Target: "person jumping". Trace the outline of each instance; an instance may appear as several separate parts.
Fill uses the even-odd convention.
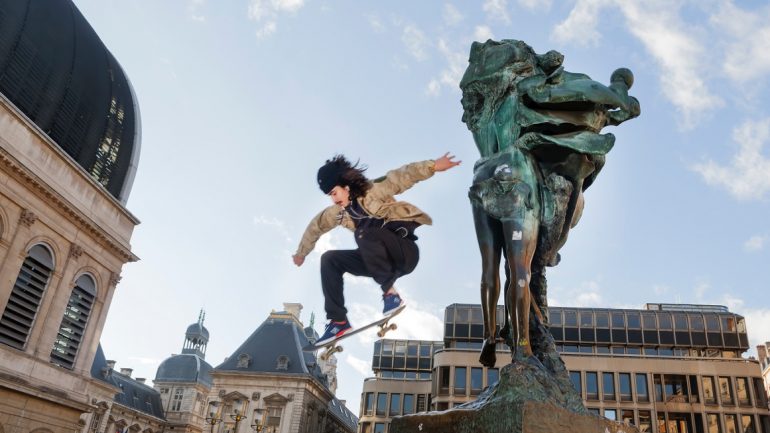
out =
[[[382,288],[384,305],[383,314],[387,318],[406,306],[393,285],[398,278],[414,271],[419,259],[419,251],[416,242],[415,229],[421,225],[430,225],[432,221],[430,217],[412,204],[395,200],[394,196],[405,191],[418,182],[429,178],[436,172],[445,171],[460,164],[452,154],[447,153],[440,158],[408,164],[400,168],[390,171],[382,178],[371,181],[364,176],[365,166],[353,164],[342,155],[337,155],[328,161],[318,170],[317,179],[320,190],[329,196],[334,204],[323,210],[312,219],[303,235],[296,253],[292,256],[294,264],[300,266],[323,234],[340,225],[353,231],[358,248],[354,250],[328,250],[321,257],[321,280],[328,323],[322,336],[316,341],[316,345],[322,345],[340,337],[353,330],[348,320],[343,291],[343,274],[372,277]]]

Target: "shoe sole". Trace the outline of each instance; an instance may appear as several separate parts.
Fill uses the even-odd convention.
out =
[[[342,337],[352,331],[355,330],[351,327],[339,332],[335,336],[328,338],[325,340],[319,340],[315,342],[316,347],[317,346],[322,346],[332,342]]]

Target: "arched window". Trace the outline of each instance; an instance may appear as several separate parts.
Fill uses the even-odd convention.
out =
[[[81,344],[96,295],[96,289],[94,281],[91,276],[84,274],[77,279],[69,300],[51,353],[51,362],[66,368],[73,368],[80,344]]]
[[[0,343],[22,350],[25,346],[54,266],[52,256],[48,249],[39,244],[32,247],[24,261],[0,321]]]

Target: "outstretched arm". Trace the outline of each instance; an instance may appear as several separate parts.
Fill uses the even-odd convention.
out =
[[[340,224],[341,220],[340,215],[341,209],[338,205],[333,205],[328,207],[315,216],[308,225],[302,237],[296,253],[292,256],[293,262],[296,266],[301,266],[304,262],[305,257],[313,250],[316,243],[321,236],[335,227]]]
[[[415,184],[423,180],[430,178],[436,172],[445,171],[455,166],[459,165],[461,161],[454,161],[454,156],[448,152],[441,157],[434,160],[430,160],[412,163],[388,172],[382,181],[378,182],[375,181],[376,188],[372,189],[369,194],[374,194],[379,198],[383,198],[399,194],[410,188]]]

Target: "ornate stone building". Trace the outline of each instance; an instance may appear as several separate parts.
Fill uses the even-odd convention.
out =
[[[111,300],[124,264],[138,259],[131,251],[130,238],[138,220],[125,207],[132,185],[139,154],[139,113],[131,86],[121,67],[70,0],[0,0],[0,433],[54,432],[71,433],[81,429],[81,414],[106,410],[98,404],[104,395],[115,395],[115,384],[92,377],[91,370]]]
[[[222,423],[211,430],[220,433],[246,433],[250,427],[276,433],[355,433],[358,420],[333,393],[336,386],[336,360],[320,366],[314,353],[301,350],[318,336],[311,327],[305,328],[299,319],[302,305],[285,303],[285,311],[273,312],[226,360],[212,371],[213,385],[209,396],[210,418],[221,419]],[[236,425],[235,412],[244,417]]]

